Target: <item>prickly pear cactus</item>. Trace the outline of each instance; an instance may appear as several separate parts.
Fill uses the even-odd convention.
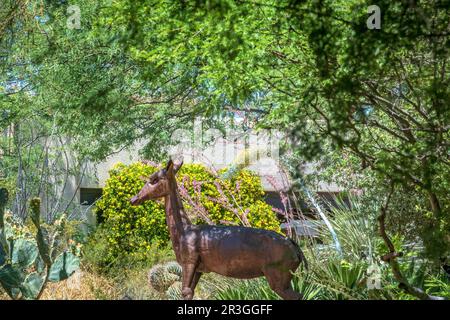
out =
[[[157,264],[149,271],[148,275],[149,285],[155,290],[164,296],[168,299],[175,300],[181,299],[181,280],[182,268],[178,263],[173,261],[165,264]]]
[[[40,198],[31,199],[30,206],[31,211],[30,217],[37,231],[34,239],[25,237],[22,235],[13,234],[15,229],[5,223],[4,208],[8,197],[2,197],[2,191],[0,191],[0,228],[0,283],[8,295],[13,299],[37,299],[40,295],[45,287],[47,281],[57,282],[66,279],[78,269],[79,265],[79,258],[71,252],[66,251],[61,253],[56,250],[60,235],[63,226],[60,220],[52,226],[46,228],[40,224]]]

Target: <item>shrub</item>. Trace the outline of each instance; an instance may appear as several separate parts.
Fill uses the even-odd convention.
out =
[[[236,174],[229,180],[223,180],[222,184],[223,183],[228,191],[230,192],[230,196],[234,198],[238,201],[240,205],[245,207],[249,206],[262,199],[264,195],[264,191],[259,176],[253,172],[248,170],[241,170]],[[222,170],[220,173],[221,175],[226,170]]]
[[[152,243],[149,250],[147,247],[137,248],[130,252],[122,251],[118,247],[112,254],[110,250],[109,231],[106,223],[99,226],[91,236],[83,248],[83,263],[97,273],[116,279],[126,279],[124,270],[131,271],[140,271],[153,265],[165,261],[174,259],[174,254],[170,245],[162,246],[161,243]]]
[[[185,189],[186,193],[180,192],[185,200],[185,206],[188,211],[196,210],[201,211],[203,207],[205,214],[214,224],[234,224],[251,226],[280,232],[280,227],[279,222],[271,206],[263,201],[264,193],[261,181],[258,175],[248,170],[242,170],[236,174],[230,179],[221,179],[208,170],[205,166],[198,164],[188,164],[183,166],[178,174],[177,178],[179,182],[180,189]],[[226,169],[219,171],[220,176]],[[204,223],[200,217],[198,223]]]
[[[215,224],[241,224],[280,232],[280,226],[272,207],[263,201],[264,191],[259,177],[254,173],[248,170],[242,170],[231,179],[223,180],[216,178],[214,174],[208,171],[205,166],[198,164],[188,164],[181,168],[177,178],[181,189],[186,189],[185,193],[181,193],[186,202],[185,206],[188,211],[201,210],[203,209],[208,218]],[[200,217],[196,223],[204,223]],[[219,174],[223,173],[226,169],[220,171]],[[187,194],[192,201],[188,201]]]
[[[144,182],[139,178],[143,176],[146,177],[155,172],[156,168],[140,163],[135,163],[128,166],[121,164],[116,165],[109,171],[110,177],[106,183],[102,197],[97,203],[96,208],[98,214],[106,221],[101,234],[107,238],[108,245],[108,255],[112,257],[116,257],[121,253],[136,253],[146,249],[149,250],[153,244],[165,244],[168,239],[168,231],[165,225],[165,215],[163,205],[154,201],[148,201],[140,206],[131,206],[129,202],[130,198],[137,194],[143,186]]]
[[[243,170],[230,180],[222,180],[218,178],[204,166],[199,164],[185,164],[180,170],[177,177],[186,210],[191,217],[194,223],[205,223],[209,221],[216,224],[242,224],[276,231],[280,231],[279,222],[271,207],[263,201],[264,192],[259,177],[250,171]],[[153,244],[166,244],[169,238],[168,231],[166,225],[164,209],[161,201],[148,201],[140,206],[130,206],[129,199],[138,193],[145,183],[139,177],[147,177],[156,171],[155,167],[141,163],[135,163],[128,166],[119,164],[112,168],[101,198],[98,202],[96,208],[97,212],[104,220],[102,231],[108,242],[108,255],[114,257],[123,252],[144,255],[151,249]]]

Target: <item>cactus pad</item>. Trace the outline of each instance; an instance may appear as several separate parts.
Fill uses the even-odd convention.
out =
[[[54,282],[62,281],[66,279],[74,273],[79,267],[80,262],[79,258],[70,252],[64,252],[58,256],[51,266],[50,270],[49,281]]]

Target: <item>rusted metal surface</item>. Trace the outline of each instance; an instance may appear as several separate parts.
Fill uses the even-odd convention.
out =
[[[300,263],[306,261],[302,252],[295,242],[275,232],[256,228],[231,226],[192,225],[184,210],[178,191],[175,175],[182,164],[174,164],[170,159],[166,167],[151,175],[141,191],[134,197],[130,201],[132,205],[138,205],[148,200],[153,200],[163,197],[165,201],[166,220],[169,228],[170,236],[178,263],[182,266],[182,294],[184,299],[192,299],[197,284],[202,273],[213,272],[226,276],[243,279],[265,276],[271,288],[283,298],[295,300],[303,298],[301,294],[293,290],[291,286],[292,272],[296,270]]]

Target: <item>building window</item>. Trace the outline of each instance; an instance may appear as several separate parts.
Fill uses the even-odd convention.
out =
[[[80,188],[80,204],[83,205],[91,205],[95,203],[102,195],[102,189],[100,188]]]

